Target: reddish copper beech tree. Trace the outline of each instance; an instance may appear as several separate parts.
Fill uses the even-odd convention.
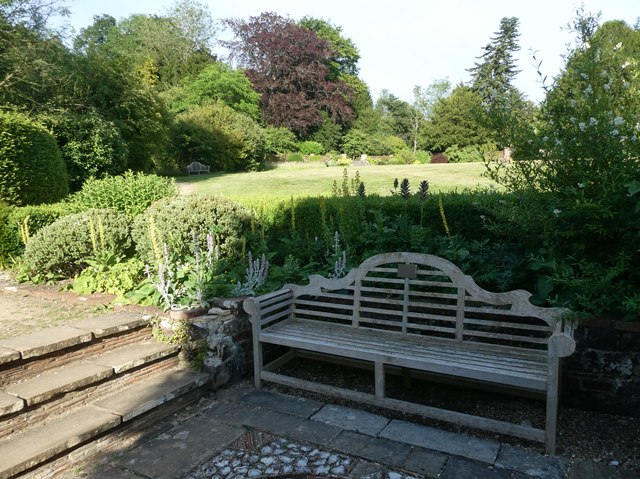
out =
[[[261,108],[264,120],[271,125],[287,127],[303,138],[324,120],[322,112],[326,112],[335,123],[345,124],[353,118],[354,113],[348,102],[354,93],[351,87],[338,79],[330,80],[329,63],[333,55],[328,42],[318,37],[315,32],[299,27],[291,20],[273,13],[266,12],[256,17],[250,17],[248,21],[237,19],[230,19],[225,21],[235,34],[235,39],[222,44],[230,50],[232,59],[244,68],[256,91],[261,94]]]

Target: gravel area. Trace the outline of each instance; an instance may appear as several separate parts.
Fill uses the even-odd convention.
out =
[[[197,468],[182,479],[238,479],[275,477],[284,478],[288,477],[302,479],[347,477],[357,466],[358,460],[352,457],[300,443],[257,432],[259,433],[248,433],[217,455]],[[422,479],[421,475],[408,475],[400,471],[387,471],[384,476],[374,475],[380,479]],[[369,476],[357,474],[360,479],[365,479]]]

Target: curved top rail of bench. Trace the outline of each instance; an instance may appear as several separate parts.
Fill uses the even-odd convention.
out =
[[[429,266],[437,269],[450,278],[455,285],[466,289],[471,301],[479,301],[494,305],[511,305],[510,313],[514,315],[536,317],[545,321],[558,332],[572,328],[569,324],[560,325],[562,317],[568,313],[568,309],[562,308],[541,307],[531,304],[529,300],[532,294],[524,290],[516,290],[500,293],[487,291],[476,284],[472,277],[463,273],[456,265],[443,258],[429,254],[405,252],[391,252],[372,256],[350,271],[346,276],[336,279],[329,279],[319,275],[313,275],[309,277],[310,283],[305,286],[288,284],[283,287],[292,290],[294,297],[305,294],[321,295],[324,289],[334,290],[348,287],[358,283],[371,269],[387,264],[394,264],[403,263]]]

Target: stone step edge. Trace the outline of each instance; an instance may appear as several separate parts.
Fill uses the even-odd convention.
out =
[[[126,388],[113,395],[78,409],[66,415],[44,424],[33,427],[0,441],[0,479],[7,479],[26,470],[45,463],[50,459],[91,440],[97,436],[163,404],[206,385],[208,381],[208,375],[186,371],[171,371]]]
[[[25,335],[0,340],[0,365],[5,365],[14,361],[37,358],[66,348],[90,342],[95,338],[100,338],[140,328],[148,325],[150,316],[142,316],[138,314],[123,312],[119,312],[104,316],[94,317],[65,325],[51,328]]]
[[[0,391],[0,420],[4,416],[18,412],[27,407],[41,403],[57,395],[66,393],[98,382],[108,378],[173,355],[179,351],[179,346],[149,341],[126,345],[84,360],[48,370],[35,377],[19,383],[11,385]],[[58,379],[58,374],[66,378],[63,382]],[[118,356],[124,357],[119,361]]]

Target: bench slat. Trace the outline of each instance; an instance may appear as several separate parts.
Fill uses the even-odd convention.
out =
[[[267,342],[332,354],[373,361],[379,357],[385,357],[385,363],[389,364],[470,378],[485,381],[496,382],[529,389],[542,390],[546,388],[546,356],[516,359],[497,352],[462,350],[439,345],[434,341],[428,344],[419,342],[394,341],[387,337],[382,337],[375,331],[333,324],[330,328],[315,329],[318,324],[311,326],[300,321],[287,321],[272,327],[260,336],[260,341]]]

